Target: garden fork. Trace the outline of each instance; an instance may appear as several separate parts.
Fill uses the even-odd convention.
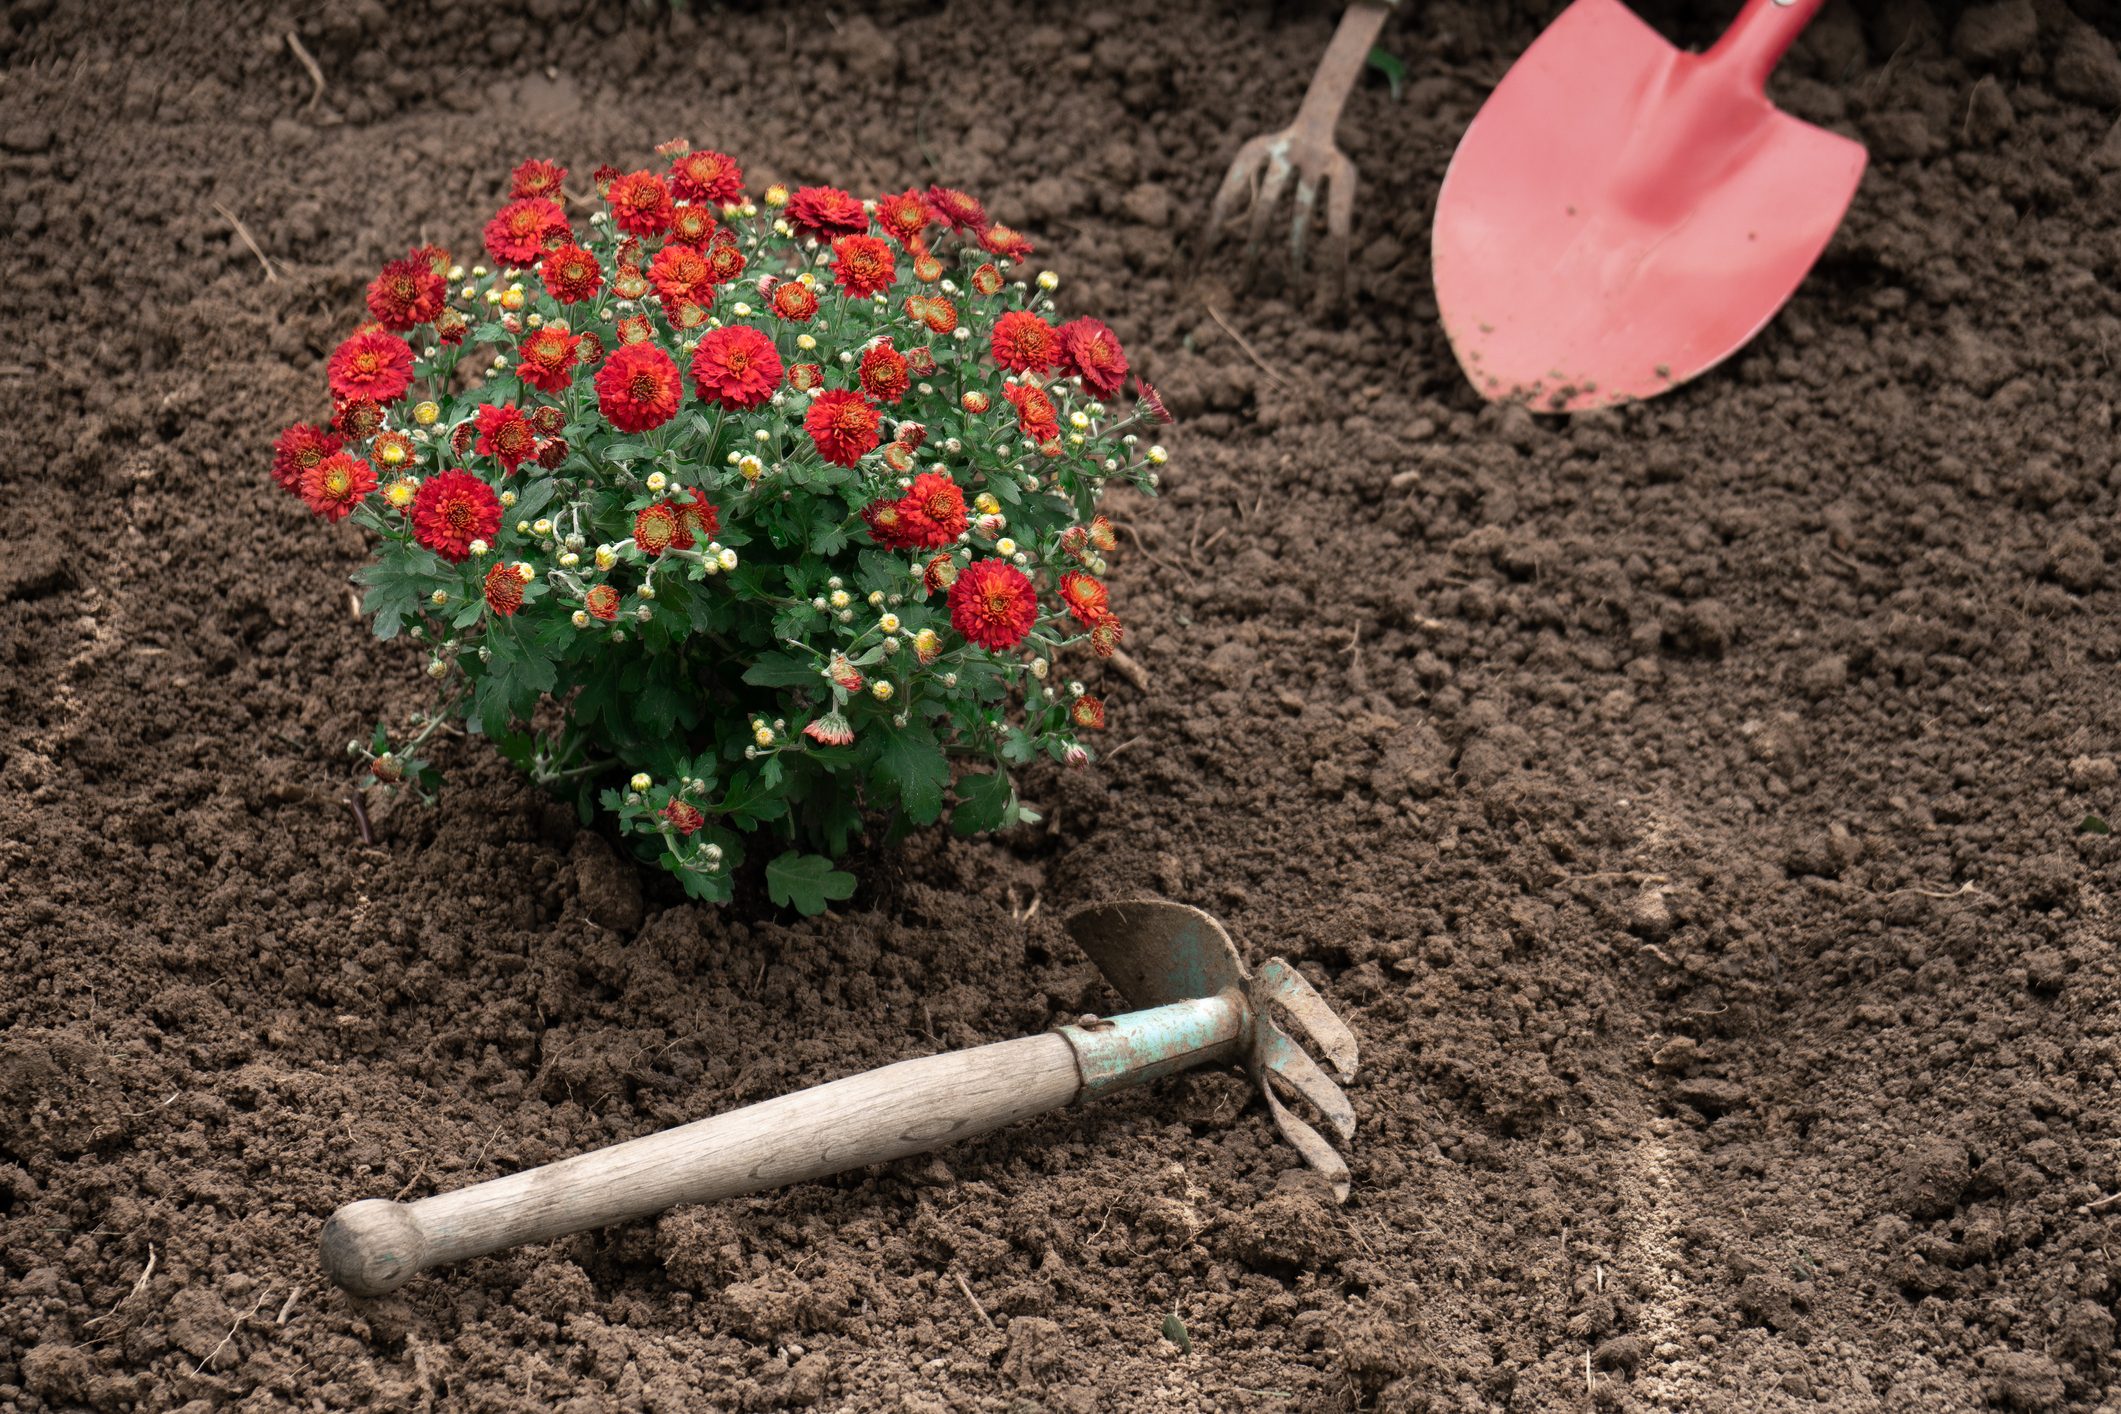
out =
[[[425,1268],[701,1202],[806,1180],[922,1153],[1023,1118],[1201,1065],[1237,1062],[1253,1077],[1282,1133],[1343,1201],[1349,1190],[1349,1170],[1330,1142],[1289,1108],[1279,1088],[1302,1100],[1344,1144],[1352,1138],[1355,1114],[1338,1085],[1282,1030],[1281,1017],[1320,1051],[1344,1079],[1354,1075],[1355,1037],[1295,969],[1277,957],[1248,973],[1226,931],[1208,914],[1183,905],[1148,900],[1078,909],[1066,923],[1072,936],[1135,1010],[1111,1018],[1084,1017],[1041,1035],[901,1062],[499,1179],[405,1204],[370,1198],[340,1208],[320,1235],[324,1265],[334,1282],[358,1296],[392,1291]]]
[[[1337,248],[1344,275],[1358,174],[1352,162],[1336,147],[1334,136],[1344,105],[1396,0],[1359,0],[1349,5],[1311,83],[1294,122],[1286,129],[1251,139],[1241,147],[1213,200],[1205,234],[1210,245],[1250,198],[1250,227],[1246,245],[1246,261],[1254,259],[1292,174],[1296,180],[1291,246],[1297,268],[1304,267],[1307,234],[1323,192],[1327,238]]]

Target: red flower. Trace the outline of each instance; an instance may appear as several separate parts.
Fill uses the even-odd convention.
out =
[[[410,387],[414,363],[412,351],[405,341],[371,326],[358,331],[334,350],[327,367],[329,385],[336,400],[370,399],[379,403],[394,402]]]
[[[309,424],[296,424],[286,429],[276,441],[271,473],[275,481],[283,490],[299,494],[304,476],[312,467],[340,451],[344,445],[342,439],[325,428]]]
[[[1136,378],[1136,389],[1139,402],[1148,410],[1155,422],[1168,425],[1176,421],[1156,389],[1146,381]]]
[[[880,411],[859,393],[848,390],[830,390],[814,400],[805,416],[805,426],[821,455],[829,463],[850,468],[879,444]]]
[[[516,199],[556,197],[561,191],[568,170],[549,160],[532,158],[526,161],[514,169],[511,175],[511,196]]]
[[[783,375],[783,364],[772,340],[759,330],[745,325],[728,325],[705,334],[697,345],[690,366],[695,389],[702,400],[734,411],[759,407],[771,398]]]
[[[1034,441],[1043,443],[1059,436],[1057,411],[1043,390],[1029,383],[1018,383],[1004,386],[1004,396],[1018,411],[1020,432]]]
[[[1075,571],[1067,571],[1060,578],[1061,596],[1070,613],[1085,626],[1093,626],[1110,614],[1108,589],[1102,583],[1090,575]]]
[[[689,202],[707,202],[722,206],[739,201],[742,195],[743,172],[733,158],[721,152],[702,150],[679,157],[673,164],[671,181],[677,196]]]
[[[860,514],[868,526],[872,540],[881,548],[895,550],[928,548],[935,539],[934,527],[926,523],[923,516],[903,502],[878,499],[863,507]]]
[[[976,415],[985,413],[991,407],[991,401],[984,391],[977,389],[966,390],[961,399],[961,406],[968,412]]]
[[[877,200],[874,214],[877,225],[904,246],[909,247],[920,238],[933,216],[923,196],[915,189],[898,194],[881,196]]]
[[[869,218],[861,202],[845,191],[829,187],[803,187],[793,194],[786,209],[787,218],[798,234],[820,240],[826,240],[838,235],[857,235],[868,231]]]
[[[621,597],[617,589],[607,584],[598,584],[590,588],[585,595],[585,609],[592,617],[605,622],[615,621],[619,612]]]
[[[778,317],[792,322],[807,323],[816,315],[819,305],[815,292],[808,286],[799,281],[788,281],[774,286],[771,295],[771,307]]]
[[[934,213],[959,232],[980,230],[988,224],[984,207],[978,200],[958,190],[931,186],[926,194],[927,203]]]
[[[1110,520],[1101,513],[1093,517],[1086,527],[1088,543],[1099,551],[1108,553],[1117,549],[1116,535]]]
[[[501,617],[510,617],[521,607],[524,597],[524,582],[512,563],[496,562],[488,571],[484,578],[483,591],[485,601],[490,610]]]
[[[924,252],[916,256],[913,267],[915,278],[924,283],[935,283],[942,278],[944,267],[941,261],[931,254]]]
[[[1110,658],[1120,647],[1124,637],[1124,629],[1119,619],[1115,616],[1108,614],[1091,627],[1089,642],[1093,652],[1098,658]]]
[[[864,391],[880,402],[895,403],[907,392],[909,385],[908,361],[886,341],[877,342],[865,352],[858,366],[858,377]]]
[[[932,332],[939,335],[950,335],[958,325],[957,311],[952,301],[942,294],[909,296],[905,304],[906,313],[911,318],[919,321]]]
[[[907,447],[909,451],[916,451],[924,444],[927,436],[927,429],[923,424],[908,421],[897,424],[895,439]]]
[[[526,267],[537,261],[547,248],[571,238],[571,231],[563,210],[552,201],[539,197],[510,202],[485,226],[483,234],[486,249],[496,263],[506,266]]]
[[[804,734],[822,745],[841,746],[852,744],[855,734],[844,714],[835,709],[807,724],[803,729]]]
[[[636,171],[620,177],[612,182],[606,194],[616,224],[623,232],[638,236],[659,236],[668,229],[674,211],[670,190],[660,177],[648,171]]]
[[[434,326],[439,342],[444,345],[453,346],[461,344],[469,330],[469,319],[462,311],[446,307],[435,317]]]
[[[677,545],[684,529],[676,512],[668,502],[658,502],[637,512],[633,537],[637,548],[652,558]]]
[[[917,476],[901,501],[902,505],[915,511],[935,528],[936,538],[922,548],[942,548],[966,530],[968,522],[966,506],[961,488],[947,475],[929,471]]]
[[[835,281],[856,298],[866,298],[888,290],[896,278],[895,264],[890,245],[882,239],[866,235],[842,236],[833,242]]]
[[[448,286],[429,258],[421,252],[413,251],[405,257],[386,263],[367,291],[367,306],[384,329],[401,332],[434,320],[446,303]]]
[[[989,650],[1008,651],[1023,641],[1038,617],[1036,590],[1024,574],[1002,559],[979,560],[965,568],[948,592],[948,605],[953,626],[970,641]]]
[[[1059,355],[1059,344],[1054,328],[1035,314],[1019,310],[1003,314],[996,322],[991,338],[991,349],[997,364],[1015,373],[1042,373],[1055,366]]]
[[[540,265],[541,274],[548,291],[561,305],[570,305],[593,298],[603,286],[603,270],[594,254],[582,246],[570,242],[559,246],[546,253]]]
[[[501,524],[501,505],[492,488],[481,478],[459,470],[447,470],[427,479],[416,491],[413,506],[415,541],[451,563],[460,563],[469,556],[471,542],[481,539],[491,544]]]
[[[480,405],[476,419],[478,433],[475,448],[478,454],[494,457],[510,475],[536,454],[536,433],[530,419],[514,406]]]
[[[984,296],[991,296],[999,292],[1003,285],[1003,278],[998,268],[990,261],[976,268],[971,278],[972,286],[977,293]]]
[[[358,459],[345,452],[337,452],[318,461],[304,472],[298,492],[310,510],[327,521],[336,522],[351,512],[379,483],[368,461]]]
[[[383,406],[372,398],[357,398],[335,404],[332,420],[333,429],[350,441],[365,441],[374,436],[384,423]]]
[[[678,368],[669,355],[653,342],[636,342],[621,347],[599,368],[594,380],[600,408],[612,425],[622,432],[643,432],[664,424],[676,413],[684,391]]]
[[[708,501],[701,492],[696,489],[691,491],[689,499],[669,503],[678,520],[681,536],[680,548],[690,548],[694,542],[711,542],[719,531],[718,509]]]
[[[667,306],[689,303],[704,305],[713,302],[716,283],[715,276],[702,252],[682,244],[672,243],[664,246],[652,260],[647,277]]]
[[[1064,374],[1078,377],[1086,388],[1100,398],[1108,398],[1118,393],[1124,386],[1129,370],[1128,360],[1117,338],[1107,326],[1093,318],[1081,317],[1061,326],[1057,332],[1059,344],[1059,365]]]
[[[1033,244],[1020,233],[1007,226],[997,223],[987,228],[980,236],[981,245],[988,251],[1004,259],[1020,261],[1028,260],[1034,252]]]
[[[544,392],[557,394],[565,391],[570,384],[577,361],[578,338],[557,325],[546,325],[529,334],[518,346],[516,370],[524,382]]]
[[[708,207],[697,205],[684,205],[674,209],[669,237],[672,241],[696,247],[703,247],[713,238],[719,225],[718,220]]]
[[[710,241],[706,251],[706,258],[714,280],[718,283],[729,283],[740,277],[745,269],[746,261],[741,249],[735,239],[726,236]]]
[[[614,331],[617,343],[622,347],[650,340],[654,332],[652,324],[646,315],[631,315],[618,320]]]
[[[821,386],[823,377],[822,367],[815,363],[802,362],[790,365],[787,371],[787,376],[790,386],[800,392],[807,392],[813,388]]]
[[[600,197],[606,197],[613,183],[617,181],[621,174],[617,168],[609,164],[601,164],[592,171],[592,182]]]
[[[681,799],[672,798],[660,813],[681,836],[690,836],[705,825],[705,816],[699,809]]]
[[[927,561],[923,569],[924,586],[927,592],[946,590],[956,583],[959,573],[958,567],[948,554],[937,554]]]
[[[1070,709],[1070,718],[1077,727],[1101,731],[1106,726],[1105,710],[1101,700],[1093,696],[1083,696],[1075,700]]]
[[[907,349],[904,353],[910,371],[919,376],[927,376],[936,372],[937,366],[930,347],[924,346]]]

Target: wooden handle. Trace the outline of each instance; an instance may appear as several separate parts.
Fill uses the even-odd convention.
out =
[[[408,1205],[373,1198],[344,1206],[328,1220],[321,1237],[324,1264],[335,1283],[359,1296],[383,1295],[428,1267],[652,1214],[682,1203],[704,1202],[918,1154],[1072,1102],[1083,1085],[1074,1048],[1066,1036],[1047,1034],[909,1060]]]

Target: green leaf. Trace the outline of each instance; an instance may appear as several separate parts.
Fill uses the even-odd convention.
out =
[[[809,658],[787,653],[762,654],[743,674],[743,681],[754,686],[769,687],[819,687],[822,682],[819,667]]]
[[[1396,101],[1402,97],[1405,83],[1405,65],[1398,57],[1381,47],[1373,46],[1366,57],[1366,65],[1382,74],[1387,81],[1392,97]]]
[[[806,916],[815,916],[825,911],[830,901],[850,898],[857,883],[853,875],[831,868],[831,862],[823,857],[790,851],[779,856],[765,867],[770,898],[776,905],[793,907]]]
[[[1182,1354],[1190,1355],[1193,1348],[1188,1329],[1180,1317],[1174,1312],[1165,1316],[1162,1325],[1162,1335],[1179,1348]]]
[[[811,553],[820,556],[832,556],[843,550],[848,542],[847,532],[838,522],[826,522],[818,527],[812,534],[809,547]]]
[[[952,813],[952,827],[955,833],[965,836],[999,829],[1010,822],[1013,816],[1014,794],[1012,783],[1005,772],[966,775],[957,782],[958,803]]]
[[[907,813],[916,823],[928,824],[939,818],[950,775],[948,763],[934,736],[932,727],[923,719],[901,728],[886,728],[876,763],[876,774],[880,782],[896,789]]]
[[[2078,832],[2083,834],[2108,835],[2112,834],[2112,828],[2104,819],[2094,814],[2088,814],[2079,825]]]

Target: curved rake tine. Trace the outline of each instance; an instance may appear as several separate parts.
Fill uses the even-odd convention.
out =
[[[1277,140],[1269,150],[1265,176],[1255,197],[1245,251],[1248,264],[1255,258],[1273,218],[1273,212],[1295,171],[1286,154],[1286,137]]]
[[[1310,1166],[1327,1178],[1338,1202],[1345,1202],[1350,1192],[1350,1174],[1346,1163],[1332,1146],[1309,1125],[1286,1107],[1269,1084],[1262,1083],[1260,1087],[1279,1130],[1292,1146],[1296,1148]]]
[[[1357,170],[1351,160],[1337,152],[1329,173],[1326,224],[1328,238],[1337,248],[1340,281],[1344,286],[1351,255],[1353,208],[1358,180]]]
[[[1264,135],[1247,141],[1236,154],[1211,204],[1204,237],[1211,245],[1217,233],[1237,211],[1241,199],[1255,188],[1259,171],[1276,136]]]
[[[1305,268],[1306,235],[1316,207],[1319,187],[1306,176],[1298,180],[1295,201],[1295,212],[1292,224],[1291,237],[1292,258],[1296,269],[1300,271]]]
[[[1344,1144],[1352,1141],[1356,1122],[1352,1107],[1344,1094],[1311,1057],[1269,1022],[1261,1021],[1258,1053],[1262,1064],[1317,1110]]]
[[[1282,1007],[1314,1048],[1323,1053],[1343,1079],[1353,1077],[1357,1064],[1357,1043],[1354,1035],[1309,983],[1282,958],[1271,958],[1256,973],[1264,998]]]

